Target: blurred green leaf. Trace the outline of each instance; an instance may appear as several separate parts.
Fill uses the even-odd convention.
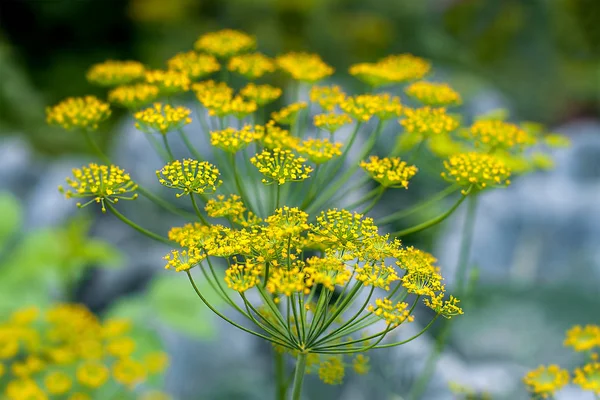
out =
[[[22,208],[17,198],[15,198],[11,193],[2,192],[0,195],[0,249],[3,249],[8,239],[20,228],[22,221]]]

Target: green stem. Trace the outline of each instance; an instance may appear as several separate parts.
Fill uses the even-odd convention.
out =
[[[94,140],[91,138],[90,133],[88,130],[83,130],[84,135],[84,139],[85,137],[87,143],[102,161],[110,165],[111,161],[108,156],[104,153]]]
[[[158,206],[163,208],[175,214],[188,218],[194,215],[186,211],[182,210],[175,207],[168,202],[153,194],[148,190],[138,184],[137,191],[143,196]]]
[[[160,135],[162,136],[163,143],[167,152],[169,156],[169,161],[173,161],[175,158],[168,142],[167,135],[165,134]]]
[[[280,195],[281,189],[280,190],[281,184],[280,186],[277,182],[276,185],[275,210],[279,208],[280,199]]]
[[[378,192],[371,202],[365,209],[361,211],[361,214],[365,215],[372,210],[375,205],[376,205],[383,195],[385,191],[385,187],[381,185],[378,189]]]
[[[130,220],[116,210],[110,202],[106,202],[107,208],[120,220],[139,232],[155,240],[169,245],[173,245],[173,242],[159,235],[149,231],[141,227]]]
[[[276,400],[286,400],[286,386],[285,365],[284,354],[274,349],[274,363],[276,386]]]
[[[187,136],[182,128],[181,127],[178,131],[184,143],[192,155],[198,160],[203,160],[202,156],[194,147]]]
[[[297,359],[292,391],[292,400],[301,400],[301,394],[304,377],[306,366],[306,362],[307,354],[302,352],[298,354]]]
[[[205,226],[209,226],[209,224],[203,216],[199,208],[195,199],[194,193],[190,193],[190,196],[192,204],[196,214],[200,220]]]

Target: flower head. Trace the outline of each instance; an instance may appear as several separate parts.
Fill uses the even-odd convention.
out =
[[[260,277],[262,274],[264,268],[262,264],[256,264],[251,262],[247,262],[243,264],[232,264],[225,272],[225,281],[228,287],[238,292],[242,293],[255,286],[260,282]]]
[[[458,128],[460,124],[459,120],[452,116],[447,114],[445,108],[438,108],[424,107],[415,109],[405,109],[404,113],[405,117],[400,123],[408,133],[420,135],[426,137],[446,134],[453,131]]]
[[[205,54],[199,54],[193,51],[190,51],[185,53],[179,53],[167,61],[167,65],[170,70],[178,71],[187,75],[192,80],[197,80],[220,70],[220,64],[214,56]]]
[[[341,286],[345,285],[350,279],[352,274],[350,270],[343,262],[336,258],[332,257],[312,257],[306,260],[306,264],[304,271],[307,276],[307,285],[312,286],[315,284],[320,284],[327,289],[333,291],[336,285]]]
[[[161,103],[155,103],[153,106],[133,114],[136,121],[135,127],[139,129],[148,132],[155,131],[164,135],[168,132],[174,130],[179,129],[188,124],[191,123],[191,110],[181,106],[173,107],[168,104],[163,106]]]
[[[173,250],[169,253],[163,257],[166,262],[165,269],[173,269],[177,272],[186,271],[194,267],[207,257],[206,256],[205,252],[200,249],[196,247],[191,247],[184,250]]]
[[[600,362],[592,362],[585,365],[581,368],[577,368],[574,372],[573,382],[579,386],[584,390],[591,391],[597,395],[600,395]]]
[[[232,57],[229,61],[228,66],[228,70],[239,73],[239,74],[244,76],[248,79],[253,80],[257,79],[268,73],[273,73],[276,69],[275,61],[261,53],[253,53],[251,54],[245,54]]]
[[[107,367],[103,364],[98,362],[90,361],[79,366],[76,372],[76,376],[79,383],[84,386],[91,388],[97,388],[103,385],[109,378],[109,371]]]
[[[355,213],[342,209],[331,209],[323,212],[316,218],[316,223],[311,225],[311,239],[317,243],[321,243],[333,250],[347,250],[360,245],[366,239],[376,236],[378,229],[374,224],[372,218],[365,218],[362,214]]]
[[[267,84],[261,85],[257,85],[253,83],[250,83],[240,90],[240,94],[244,97],[254,102],[259,106],[263,106],[274,101],[280,97],[282,93],[281,89]]]
[[[270,120],[265,126],[265,134],[263,138],[262,137],[262,142],[265,148],[272,149],[278,148],[285,149],[296,149],[299,143],[299,138],[291,135],[289,131],[284,129],[279,126],[275,125],[275,121]]]
[[[281,69],[290,75],[293,79],[310,83],[314,83],[323,79],[333,74],[334,70],[331,66],[327,65],[317,54],[313,54],[301,52],[300,53],[292,52],[277,57],[276,62],[280,69]]]
[[[185,159],[181,161],[177,160],[171,162],[156,172],[159,182],[166,187],[182,190],[182,193],[177,194],[177,197],[193,193],[202,194],[215,192],[217,188],[222,182],[219,178],[219,170],[213,165],[205,161],[200,161],[189,159]]]
[[[285,205],[284,207],[276,209],[274,213],[265,220],[269,227],[271,232],[283,237],[298,236],[309,228],[308,222],[308,214],[305,212],[295,207],[291,208]]]
[[[464,314],[462,308],[457,305],[461,301],[450,294],[449,300],[444,300],[444,294],[443,292],[424,300],[424,304],[430,308],[438,314],[448,319],[454,316],[460,315]]]
[[[295,265],[289,269],[279,268],[273,268],[269,276],[266,286],[267,292],[278,295],[283,295],[288,297],[296,293],[304,293],[307,289],[305,282],[305,274],[298,265]]]
[[[500,187],[510,185],[510,169],[499,159],[492,155],[481,153],[471,152],[469,153],[463,153],[451,156],[444,164],[446,171],[441,174],[443,178],[450,182],[456,183],[462,186],[473,186],[480,190],[489,187]]]
[[[361,161],[360,166],[362,168],[375,180],[381,184],[384,188],[393,187],[401,187],[408,188],[408,182],[418,171],[417,167],[413,165],[409,166],[406,162],[397,157],[385,158],[380,159],[378,156],[371,156],[368,162],[364,161]]]
[[[440,106],[457,105],[461,103],[462,101],[460,94],[451,88],[448,84],[442,83],[433,83],[424,81],[420,81],[412,84],[405,88],[405,93],[409,96],[428,106]]]
[[[250,51],[256,47],[256,38],[239,31],[228,29],[207,33],[198,38],[194,45],[195,49],[201,52],[205,52],[214,56],[221,58],[228,58],[237,54],[243,53]]]
[[[319,128],[326,130],[333,134],[343,126],[351,124],[353,121],[349,115],[345,114],[335,114],[332,113],[328,114],[321,114],[315,115],[314,120],[314,125]]]
[[[342,355],[332,355],[334,356],[327,357],[327,359],[320,363],[318,370],[319,377],[323,382],[327,384],[334,385],[341,384],[345,375],[345,368]]]
[[[568,371],[562,369],[557,365],[542,366],[542,365],[526,374],[523,380],[528,390],[533,394],[545,398],[552,396],[563,387],[569,383],[569,375]]]
[[[297,157],[292,151],[278,148],[274,148],[272,151],[266,150],[251,158],[251,163],[266,177],[261,180],[265,184],[271,184],[275,183],[279,185],[292,181],[301,181],[308,178],[313,170],[310,166],[305,165],[306,160],[302,157]]]
[[[87,96],[75,98],[71,97],[66,99],[54,106],[46,108],[47,120],[48,124],[61,126],[65,129],[70,129],[77,128],[94,130],[98,128],[98,124],[106,119],[110,116],[111,112],[108,104],[101,101],[93,96]]]
[[[515,148],[520,148],[533,143],[533,139],[524,130],[513,124],[498,120],[480,120],[473,123],[469,131],[469,136],[474,142],[476,146],[491,150],[509,150]]]
[[[192,89],[195,93],[198,100],[203,106],[210,110],[221,109],[231,102],[233,95],[233,89],[223,82],[217,83],[211,80],[193,84]]]
[[[421,58],[408,54],[402,54],[400,55],[392,55],[384,58],[375,63],[362,63],[356,64],[350,67],[349,71],[351,75],[355,76],[362,81],[370,85],[375,87],[388,84],[400,83],[423,78],[431,70],[431,64],[427,61]]]
[[[566,338],[564,342],[565,346],[573,347],[575,351],[580,352],[587,351],[600,346],[600,326],[596,325],[587,325],[584,327],[578,325],[571,328],[566,334]]]
[[[393,303],[390,299],[385,298],[383,299],[376,299],[375,302],[376,302],[375,306],[371,305],[368,308],[369,311],[386,321],[387,324],[392,327],[396,327],[406,321],[411,322],[414,320],[414,316],[410,315],[410,312],[408,303],[400,302]]]
[[[303,102],[296,102],[298,103],[293,103],[285,107],[278,111],[271,114],[271,118],[276,122],[283,125],[293,125],[296,121],[301,110],[307,108],[307,103]]]
[[[336,85],[330,86],[312,86],[310,93],[310,101],[318,103],[323,109],[327,111],[331,111],[345,99],[346,95],[340,87]]]
[[[245,101],[242,96],[239,95],[232,98],[222,98],[220,102],[216,102],[211,106],[206,106],[210,115],[220,117],[228,115],[232,115],[239,119],[241,119],[257,110],[258,106],[254,101]]]
[[[232,194],[227,197],[223,195],[218,195],[216,198],[212,198],[208,200],[205,206],[205,210],[210,217],[217,218],[223,217],[232,218],[236,218],[243,214],[246,210],[246,208],[240,196]]]
[[[137,109],[150,103],[157,99],[160,91],[157,86],[144,83],[136,83],[138,84],[123,86],[119,86],[109,91],[108,96],[109,102],[131,109]]]
[[[92,163],[88,166],[72,169],[73,178],[67,178],[66,181],[69,188],[65,190],[62,186],[59,189],[61,193],[64,193],[66,198],[91,198],[91,200],[84,204],[77,203],[77,206],[81,208],[93,202],[101,204],[103,212],[106,212],[105,201],[112,203],[116,203],[120,200],[132,200],[137,198],[137,194],[133,193],[137,189],[137,185],[132,181],[129,175],[122,169],[114,165],[107,166]]]
[[[150,71],[146,71],[145,75],[145,79],[147,83],[157,86],[159,89],[161,94],[170,95],[182,92],[185,92],[189,90],[191,82],[190,78],[187,73],[181,71],[171,70],[152,70]]]
[[[121,61],[109,60],[102,63],[96,64],[91,67],[86,74],[87,80],[91,83],[101,86],[116,86],[126,84],[134,81],[143,78],[145,71],[144,65],[136,61]]]
[[[376,116],[383,120],[401,116],[402,108],[399,98],[385,93],[381,94],[369,94],[359,95],[347,98],[340,103],[340,108],[357,120],[363,122],[367,122],[372,116]]]
[[[261,139],[264,134],[264,128],[261,126],[254,127],[250,125],[246,125],[241,129],[237,129],[230,127],[223,130],[210,132],[210,139],[211,145],[233,154],[245,148],[254,141]]]
[[[128,387],[133,387],[144,380],[146,377],[146,371],[143,364],[141,362],[128,358],[122,358],[115,362],[112,368],[113,376],[116,381]]]
[[[49,394],[57,395],[61,395],[67,393],[71,388],[73,384],[72,380],[68,374],[62,371],[57,371],[49,373],[45,376],[44,383],[46,388]]]
[[[331,143],[328,138],[322,139],[309,138],[304,140],[298,145],[297,150],[300,154],[304,155],[311,161],[316,164],[322,164],[342,154],[341,149],[343,143]]]

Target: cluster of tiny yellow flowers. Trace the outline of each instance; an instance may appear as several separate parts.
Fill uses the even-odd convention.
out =
[[[145,81],[150,84],[154,85],[158,87],[161,95],[170,95],[182,92],[188,91],[191,84],[191,80],[187,73],[181,71],[171,70],[153,70],[145,72]]]
[[[215,198],[209,199],[206,204],[205,210],[210,217],[215,218],[225,217],[230,218],[235,218],[243,214],[247,210],[240,196],[233,194],[226,197],[223,195],[219,195]]]
[[[521,148],[526,145],[532,144],[533,140],[524,130],[513,124],[498,120],[480,120],[472,124],[469,131],[470,137],[474,141],[475,145],[489,151],[500,150],[509,150],[515,148]]]
[[[308,178],[313,169],[309,166],[305,165],[306,159],[296,156],[291,150],[275,148],[271,151],[266,150],[259,154],[251,158],[251,163],[266,177],[262,179],[262,183],[269,184],[275,183],[282,186],[285,182],[300,181]]]
[[[307,103],[303,102],[296,102],[298,103],[293,103],[285,107],[278,111],[271,114],[271,118],[276,122],[282,125],[293,125],[298,118],[300,111],[307,108]]]
[[[106,212],[105,202],[116,203],[120,200],[132,200],[137,198],[137,193],[134,193],[137,187],[128,174],[122,169],[115,165],[108,166],[92,163],[88,166],[72,169],[73,177],[65,179],[69,188],[59,187],[60,192],[65,194],[65,198],[92,198],[86,204],[77,203],[78,208],[84,207],[94,202],[101,204],[103,212]]]
[[[238,54],[247,52],[253,50],[256,46],[256,38],[239,31],[228,29],[219,31],[207,33],[199,37],[195,43],[194,46],[197,51],[204,52],[220,58],[228,58]]]
[[[98,128],[98,124],[108,118],[112,114],[108,104],[93,96],[84,96],[86,97],[68,98],[54,106],[46,108],[47,120],[48,124],[61,126],[62,128],[70,130],[76,128],[94,130]]]
[[[391,300],[386,298],[387,299],[376,299],[375,306],[371,305],[367,309],[386,321],[386,323],[393,327],[401,324],[405,321],[411,322],[414,320],[414,316],[410,315],[410,311],[408,310],[409,304],[404,302],[398,302],[394,304]]]
[[[511,172],[504,162],[492,155],[474,152],[452,155],[444,164],[446,172],[442,172],[441,176],[448,181],[467,187],[471,186],[480,190],[490,187],[497,187],[509,185]]]
[[[327,358],[319,364],[318,373],[319,377],[323,382],[327,384],[334,385],[341,384],[345,375],[345,368],[342,355],[334,355]]]
[[[164,105],[160,103],[155,103],[153,106],[135,113],[134,117],[136,121],[135,126],[139,129],[146,132],[158,132],[164,135],[165,134],[170,131],[179,129],[188,124],[191,123],[191,110],[181,106],[174,107],[168,104]]]
[[[564,345],[571,347],[578,352],[582,352],[591,350],[597,347],[600,348],[600,326],[596,325],[587,325],[584,327],[577,325],[567,331]]]
[[[286,149],[295,149],[299,142],[299,138],[291,135],[289,131],[282,128],[276,125],[274,121],[270,120],[265,126],[265,134],[262,140],[262,144],[269,149],[279,148]]]
[[[258,126],[254,127],[246,124],[242,129],[237,129],[229,127],[223,130],[210,132],[210,141],[211,145],[230,153],[235,153],[245,148],[254,141],[261,139],[264,134],[264,130],[262,126]]]
[[[427,61],[421,58],[408,54],[386,56],[375,63],[361,63],[350,66],[349,73],[366,83],[374,87],[391,84],[395,84],[423,78],[431,70],[431,64]]]
[[[171,162],[156,172],[159,182],[166,187],[182,190],[182,193],[177,194],[177,197],[194,193],[198,194],[213,193],[222,182],[219,178],[219,170],[213,165],[205,161],[200,161],[189,159],[185,159],[181,161],[177,160]]]
[[[402,107],[399,98],[385,93],[380,94],[368,94],[346,97],[340,104],[340,108],[345,112],[353,117],[360,122],[367,122],[371,117],[376,116],[381,120],[385,120],[400,116],[402,112]]]
[[[261,85],[257,85],[253,83],[250,83],[244,87],[240,90],[240,94],[244,97],[254,102],[259,106],[263,106],[272,102],[279,98],[282,94],[282,89],[267,84]]]
[[[331,111],[345,99],[346,95],[340,87],[336,85],[330,86],[312,86],[310,93],[310,101],[314,103],[318,103],[323,109],[327,111]]]
[[[408,190],[408,182],[418,171],[417,167],[413,165],[409,166],[406,162],[397,157],[392,157],[380,158],[376,156],[371,156],[368,162],[364,161],[361,161],[360,166],[375,180],[381,184],[385,188],[394,188],[403,187]]]
[[[569,372],[561,368],[557,365],[542,366],[529,372],[523,379],[524,382],[529,392],[542,398],[547,398],[553,395],[569,383]]]
[[[328,114],[319,114],[315,115],[314,120],[314,125],[333,134],[343,126],[351,124],[353,121],[351,117],[346,114],[337,114],[332,113]]]
[[[341,149],[343,143],[331,143],[328,138],[322,139],[309,138],[309,139],[304,140],[297,146],[297,150],[300,154],[304,155],[311,161],[316,164],[322,164],[342,154]]]
[[[170,70],[178,71],[188,75],[189,79],[196,80],[205,77],[215,72],[220,70],[220,64],[214,56],[205,54],[199,54],[193,51],[177,54],[167,61],[167,65]]]
[[[600,395],[600,362],[592,362],[587,364],[580,368],[575,369],[574,373],[573,382],[579,386],[584,390],[590,391],[596,394],[596,395]]]
[[[88,71],[86,77],[89,82],[95,84],[102,86],[117,86],[130,83],[136,80],[142,79],[144,77],[145,69],[144,65],[136,61],[123,61],[107,60],[105,62],[93,65]]]
[[[414,109],[404,109],[404,118],[399,122],[404,128],[407,133],[419,135],[423,137],[436,136],[447,134],[455,130],[459,127],[460,123],[458,119],[452,116],[447,114],[445,108],[437,108],[425,107]]]
[[[409,96],[428,106],[442,106],[457,105],[461,103],[462,101],[460,94],[453,89],[448,84],[442,83],[433,83],[424,81],[420,81],[412,84],[405,88],[405,93]]]
[[[132,325],[128,320],[112,319],[102,322],[83,306],[76,304],[58,304],[44,312],[32,307],[14,312],[7,321],[0,322],[0,371],[4,371],[2,395],[11,400],[62,398],[91,400],[103,390],[116,391],[123,394],[132,392],[150,376],[163,372],[168,364],[168,356],[162,352],[139,353],[136,342],[128,335]]]
[[[293,52],[276,57],[276,63],[279,68],[289,74],[293,79],[304,82],[315,83],[333,74],[334,69],[323,61],[319,55],[300,52]]]
[[[265,74],[274,72],[276,69],[275,61],[261,53],[252,53],[250,54],[245,54],[232,57],[229,61],[228,66],[228,70],[238,73],[248,79],[253,80],[260,78]]]
[[[113,89],[108,93],[108,98],[109,102],[131,109],[137,109],[154,101],[158,98],[160,91],[158,87],[150,84],[142,83],[138,83],[132,85],[120,86]]]

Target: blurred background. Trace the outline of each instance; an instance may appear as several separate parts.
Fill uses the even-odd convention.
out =
[[[292,50],[317,52],[338,71],[332,81],[351,93],[361,87],[345,73],[351,63],[372,61],[389,54],[409,52],[431,60],[437,75],[462,92],[466,116],[505,108],[515,121],[536,121],[571,139],[571,148],[555,150],[556,169],[526,175],[508,188],[483,195],[478,208],[472,257],[479,279],[465,316],[457,319],[448,344],[421,399],[459,399],[448,387],[452,381],[504,400],[527,398],[520,380],[524,373],[542,363],[558,363],[568,368],[581,360],[562,346],[564,332],[573,324],[600,323],[600,23],[600,2],[593,0],[444,0],[410,1],[372,0],[75,0],[49,1],[5,0],[0,5],[0,320],[21,305],[68,301],[82,302],[101,315],[132,317],[143,329],[139,334],[164,347],[173,360],[161,386],[176,399],[264,399],[273,384],[269,345],[255,340],[216,319],[196,298],[181,275],[163,273],[161,258],[169,249],[154,244],[95,209],[78,210],[55,190],[73,168],[91,159],[81,138],[45,125],[45,108],[69,96],[105,94],[84,80],[89,65],[108,59],[134,59],[159,69],[176,52],[189,50],[200,33],[227,28],[239,29],[257,36],[260,51],[270,55]],[[435,328],[430,335],[400,348],[371,353],[372,370],[366,377],[349,374],[342,385],[330,387],[309,376],[304,394],[307,399],[406,399],[435,342]],[[116,116],[101,127],[102,144],[131,175],[145,175],[147,186],[156,185],[151,173],[160,162],[134,130],[130,117],[115,109]],[[448,277],[455,266],[463,214],[459,212],[447,223],[406,240],[433,252]],[[134,207],[122,206],[133,220],[148,221],[148,227],[163,231],[181,222],[142,202]],[[570,386],[560,393],[559,399],[586,399],[585,394]],[[401,207],[399,200],[387,195],[383,206],[395,211]],[[406,193],[415,197],[430,192],[427,186]]]

